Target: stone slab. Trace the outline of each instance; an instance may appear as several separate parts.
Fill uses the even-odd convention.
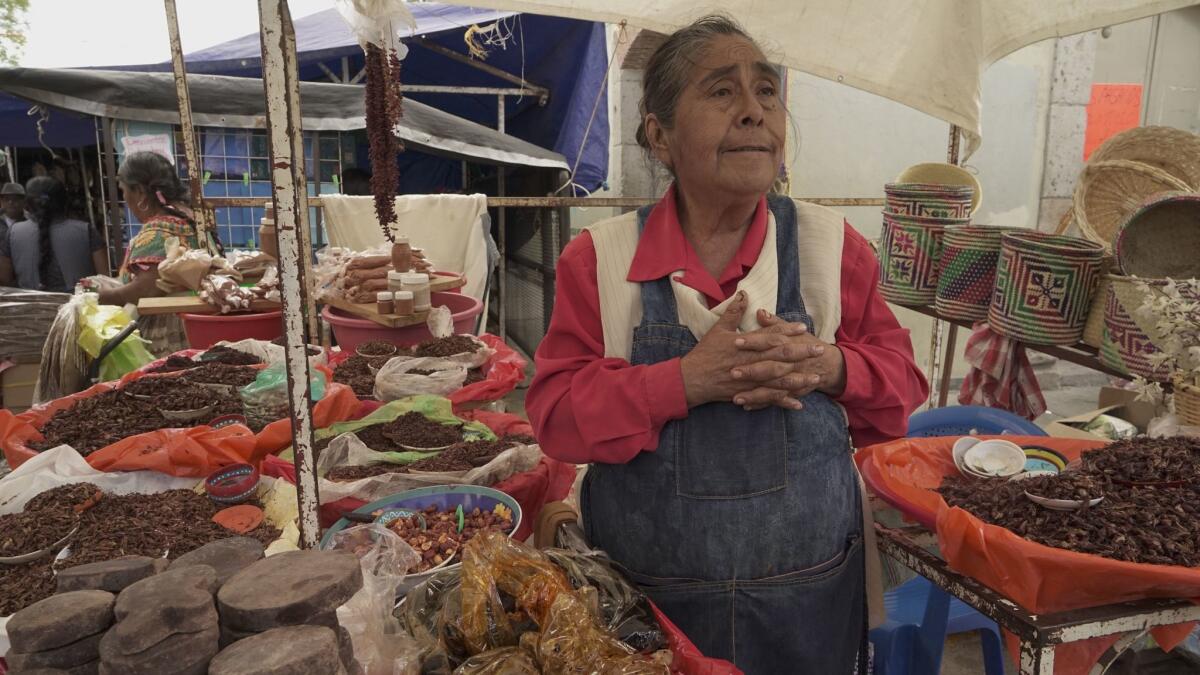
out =
[[[122,621],[132,612],[142,610],[156,603],[167,602],[176,597],[180,598],[179,605],[197,604],[202,595],[212,596],[217,587],[216,572],[211,567],[198,565],[175,570],[171,569],[160,574],[139,581],[126,588],[118,597],[114,609],[117,620]]]
[[[265,549],[260,541],[247,537],[233,537],[212,542],[179,557],[171,563],[171,570],[200,564],[210,566],[216,571],[218,584],[222,585],[244,568],[263,558]]]
[[[113,653],[106,649],[105,640],[101,641],[101,673],[111,673],[115,675],[158,675],[192,673],[205,673],[209,662],[219,651],[218,643],[219,635],[218,629],[215,625],[208,629],[194,633],[176,634],[142,652],[132,656]]]
[[[222,622],[231,628],[245,632],[265,631],[276,627],[307,623],[313,618],[332,613],[351,598],[362,586],[361,567],[355,554],[344,551],[295,551],[276,555],[257,562],[240,572],[219,589],[217,597]]]
[[[308,675],[312,673],[337,673],[340,666],[337,639],[333,630],[319,626],[290,626],[269,630],[257,635],[240,640],[224,650],[210,663],[209,675]]]
[[[144,556],[127,556],[116,559],[83,565],[59,571],[56,576],[56,587],[58,593],[80,590],[101,590],[113,593],[119,593],[132,584],[160,572],[155,559]]]
[[[9,651],[5,657],[10,668],[14,671],[32,670],[41,668],[60,669],[81,666],[97,660],[99,656],[99,645],[104,633],[100,633],[76,641],[64,646],[46,651],[27,653]]]
[[[90,636],[105,631],[113,622],[115,597],[111,593],[97,590],[86,590],[60,594],[49,597],[13,614],[6,626],[11,649],[21,653],[39,652],[63,647],[79,640],[81,636]]]

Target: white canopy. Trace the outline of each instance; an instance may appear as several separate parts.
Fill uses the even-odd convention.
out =
[[[722,12],[733,16],[783,65],[889,98],[960,127],[965,135],[967,156],[978,146],[980,135],[980,81],[983,70],[1000,58],[1024,46],[1051,37],[1073,34],[1198,4],[1200,0],[743,0],[707,5],[690,0],[444,0],[450,3],[618,23],[626,20],[631,26],[668,33],[707,13]]]

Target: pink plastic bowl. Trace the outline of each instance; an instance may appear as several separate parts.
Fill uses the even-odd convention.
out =
[[[267,312],[222,315],[180,314],[190,346],[195,349],[207,349],[221,340],[234,341],[251,338],[269,341],[279,337],[283,334],[282,310]]]
[[[415,345],[432,337],[425,323],[404,327],[393,328],[380,325],[368,320],[355,317],[346,312],[330,306],[325,306],[321,315],[332,327],[339,346],[344,351],[354,351],[359,344],[375,340],[382,340],[401,346]],[[483,301],[458,293],[440,293],[432,293],[432,306],[447,306],[452,313],[455,334],[474,334],[476,317],[482,313]]]

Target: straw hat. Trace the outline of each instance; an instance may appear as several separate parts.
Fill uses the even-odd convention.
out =
[[[1,189],[0,187],[0,196],[5,196],[14,195],[25,196],[25,189],[18,183],[9,182],[11,183],[5,183]]]

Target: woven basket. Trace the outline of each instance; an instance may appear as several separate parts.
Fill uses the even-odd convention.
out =
[[[1132,160],[1160,169],[1180,180],[1193,190],[1200,190],[1200,136],[1183,130],[1160,126],[1149,126],[1132,128],[1111,137],[1092,154],[1089,162],[1098,162],[1116,160]]]
[[[1118,231],[1114,245],[1117,260],[1122,274],[1148,278],[1166,278],[1183,279],[1200,278],[1200,193],[1170,192],[1156,195],[1149,198],[1127,218]]]
[[[1163,170],[1142,163],[1126,160],[1113,160],[1089,163],[1082,173],[1074,194],[1074,204],[1075,220],[1084,236],[1110,250],[1118,229],[1141,204],[1147,198],[1159,192],[1188,190],[1188,185]]]
[[[989,226],[953,226],[946,229],[940,265],[938,285],[935,302],[938,313],[948,317],[969,321],[977,321],[986,319],[994,290],[996,269],[1000,255],[1002,235],[1017,228]]]
[[[1108,275],[1115,270],[1115,259],[1111,256],[1107,256],[1102,260],[1101,275],[1090,306],[1081,340],[1085,344],[1100,349],[1104,343],[1104,322],[1108,291],[1111,280]]]
[[[996,288],[989,310],[988,321],[994,332],[1031,344],[1074,345],[1081,337],[1094,291],[1099,278],[1104,253],[1102,245],[1082,239],[1029,231],[1004,233],[1000,259],[997,271]]]
[[[965,224],[965,220],[922,218],[883,213],[884,220],[879,252],[880,258],[880,292],[887,300],[900,305],[928,305],[934,302],[938,285],[939,260],[941,256],[946,226]]]
[[[1155,343],[1161,339],[1152,323],[1138,314],[1137,309],[1150,300],[1150,295],[1167,282],[1163,279],[1142,279],[1151,287],[1148,291],[1141,288],[1135,279],[1126,276],[1109,274],[1106,278],[1108,285],[1104,316],[1103,342],[1099,349],[1101,361],[1108,366],[1131,375],[1137,375],[1153,381],[1166,382],[1171,379],[1170,367],[1163,366],[1156,369],[1150,359],[1161,351]]]
[[[896,179],[897,183],[937,184],[947,187],[969,187],[971,191],[971,202],[970,215],[979,209],[983,194],[982,187],[976,176],[961,167],[947,163],[934,162],[916,164],[905,169]]]
[[[1195,382],[1185,382],[1181,377],[1175,376],[1173,384],[1174,401],[1176,412],[1182,423],[1187,426],[1200,426],[1200,386]]]

